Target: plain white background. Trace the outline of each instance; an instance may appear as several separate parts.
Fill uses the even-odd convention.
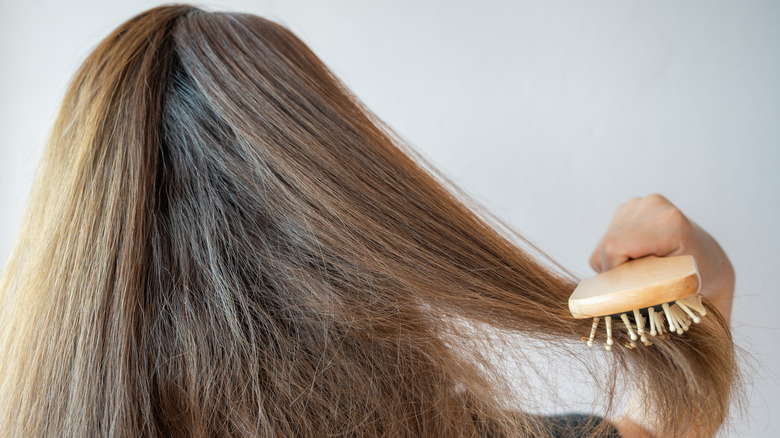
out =
[[[251,12],[282,22],[298,34],[372,109],[462,187],[548,253],[580,276],[592,275],[587,260],[617,206],[635,196],[661,192],[722,243],[737,271],[737,290],[732,327],[738,345],[751,355],[747,378],[748,414],[737,418],[728,436],[780,437],[780,297],[780,93],[780,3],[771,1],[528,1],[524,2],[392,1],[233,1],[202,4],[209,9]],[[0,1],[0,263],[6,260],[44,143],[69,78],[94,45],[121,22],[159,2],[134,0],[112,3],[101,0],[45,1]],[[561,386],[560,391],[576,405],[589,395]]]

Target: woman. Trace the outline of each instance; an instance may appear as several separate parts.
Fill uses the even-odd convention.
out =
[[[6,436],[550,436],[575,433],[607,436],[615,431],[599,418],[543,419],[510,407],[515,394],[489,353],[498,348],[521,354],[502,332],[548,341],[550,353],[582,356],[582,348],[565,343],[588,332],[591,322],[572,319],[565,304],[577,281],[456,190],[354,98],[311,51],[287,29],[254,15],[205,12],[183,4],[152,9],[126,22],[100,44],[81,67],[70,85],[39,171],[24,224],[0,282],[1,388],[0,423]],[[707,436],[715,432],[727,415],[736,366],[727,322],[734,274],[719,245],[661,196],[653,195],[622,206],[591,261],[598,271],[644,255],[694,254],[699,262],[713,315],[683,336],[657,340],[651,348],[626,349],[618,342],[604,375],[624,374],[641,389],[626,417],[614,423],[625,437],[652,434]],[[600,389],[611,402],[617,379]]]

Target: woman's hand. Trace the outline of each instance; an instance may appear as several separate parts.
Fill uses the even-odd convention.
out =
[[[702,282],[701,293],[709,298],[728,321],[730,317],[735,281],[735,274],[729,259],[715,240],[664,197],[658,194],[653,194],[643,198],[634,198],[618,207],[606,232],[590,258],[590,265],[598,272],[609,270],[629,260],[649,255],[663,256],[692,255],[696,260]],[[647,411],[643,406],[640,393],[634,390],[623,418],[612,421],[621,436],[627,438],[653,438],[654,420],[647,417]]]
[[[629,260],[649,255],[664,256],[691,255],[695,258],[702,281],[701,293],[712,301],[727,320],[730,318],[735,282],[734,270],[728,258],[717,242],[662,195],[652,194],[643,198],[634,198],[617,208],[605,234],[590,258],[590,265],[596,272],[602,272],[613,268]]]

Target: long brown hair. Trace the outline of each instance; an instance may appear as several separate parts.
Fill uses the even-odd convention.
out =
[[[519,334],[548,342],[551,355],[584,355],[584,347],[570,343],[589,331],[590,322],[572,319],[566,304],[577,280],[459,192],[356,99],[300,39],[280,25],[253,15],[206,12],[184,4],[152,8],[124,23],[93,51],[70,84],[39,171],[22,230],[0,281],[0,380],[0,433],[4,436],[396,436],[524,436],[545,433],[530,415],[510,409],[511,388],[487,346],[521,356],[518,346],[495,334]],[[642,387],[670,437],[686,429],[714,433],[727,415],[734,373],[734,352],[726,321],[716,314],[685,335],[656,340],[652,347],[628,349],[620,337],[601,375],[624,377]],[[613,383],[600,390],[612,401]]]

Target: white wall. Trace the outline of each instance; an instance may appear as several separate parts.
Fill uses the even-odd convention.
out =
[[[731,436],[780,437],[780,321],[780,279],[780,171],[780,3],[771,1],[528,1],[524,2],[388,1],[225,1],[206,7],[257,13],[287,24],[323,58],[365,102],[467,190],[576,273],[590,275],[587,258],[606,227],[615,207],[632,197],[660,191],[720,241],[738,271],[733,326],[737,343],[755,357],[749,377],[749,416],[737,419]],[[112,3],[97,0],[41,1],[1,0],[0,11],[0,263],[6,260],[40,151],[69,77],[93,46],[123,20],[159,2],[134,0]]]

